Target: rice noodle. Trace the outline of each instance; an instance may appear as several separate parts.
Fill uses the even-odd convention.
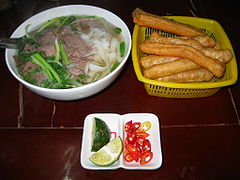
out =
[[[88,34],[81,33],[81,38],[85,40],[92,48],[90,55],[92,57],[93,61],[94,62],[86,64],[85,73],[87,73],[89,77],[93,77],[96,72],[101,72],[105,74],[111,73],[110,72],[111,68],[113,64],[117,61],[121,62],[121,59],[119,53],[119,46],[120,40],[115,37],[105,29],[101,28],[91,28],[91,29]],[[100,65],[95,65],[98,64]]]
[[[104,67],[100,66],[90,63],[88,65],[88,69],[91,71],[100,72],[106,70],[107,67]]]

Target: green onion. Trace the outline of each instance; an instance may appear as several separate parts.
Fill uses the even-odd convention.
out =
[[[32,55],[31,54],[32,62],[39,65],[42,69],[45,74],[48,78],[49,80],[53,81],[54,79],[48,68],[41,62],[43,61],[39,61],[37,57],[36,58],[36,54]]]
[[[122,31],[122,29],[118,27],[116,27],[113,29],[116,34],[120,34]]]
[[[55,17],[57,18],[54,18],[50,20],[46,23],[41,26],[37,31],[37,33],[38,33],[49,26],[53,24],[59,20],[59,17]]]
[[[41,53],[36,53],[32,55],[31,56],[32,60],[36,63],[39,64],[44,71],[47,75],[49,78],[49,79],[53,81],[55,79],[53,78],[54,76],[58,83],[61,83],[61,80],[59,76],[49,63],[39,54]]]
[[[124,57],[125,51],[125,42],[120,42],[119,49],[120,47],[120,57]]]
[[[119,66],[120,62],[116,61],[111,68],[110,72],[114,71],[118,66]]]
[[[117,34],[117,35],[121,33],[122,32],[121,28],[115,27],[116,28],[111,28],[113,27],[109,24],[108,20],[107,22],[104,18],[97,16],[92,17],[94,18],[102,23],[106,29],[107,29],[113,34]]]
[[[59,29],[60,28],[69,24],[75,20],[77,18],[74,16],[65,16],[67,17],[62,17],[63,21],[62,19],[61,23],[57,26],[55,31],[57,32]]]
[[[62,59],[65,64],[69,64],[70,62],[67,54],[63,44],[61,43],[59,43],[60,51],[60,52]]]
[[[55,47],[56,51],[55,60],[58,61],[59,61],[60,57],[60,49],[58,40],[56,38],[55,43]]]

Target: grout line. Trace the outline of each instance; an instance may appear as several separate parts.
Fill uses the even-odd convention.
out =
[[[21,83],[19,83],[19,90],[18,94],[19,104],[19,113],[17,117],[17,127],[20,128],[22,127],[23,120],[24,116],[24,112],[23,97],[23,87]]]
[[[180,125],[161,125],[160,128],[191,128],[208,127],[230,127],[239,126],[239,124],[237,123],[218,123],[216,124],[198,124]],[[0,130],[8,129],[11,130],[17,129],[28,130],[57,130],[55,129],[64,130],[75,130],[77,129],[82,130],[85,128],[81,127],[17,127],[0,127]]]
[[[0,130],[17,130],[15,129],[22,130],[75,130],[80,129],[78,130],[83,130],[83,127],[18,127],[20,128],[14,127],[0,127]]]
[[[56,112],[56,105],[54,101],[53,102],[53,110],[51,118],[51,127],[53,127],[55,114]]]
[[[200,127],[226,127],[239,126],[239,124],[237,123],[229,123],[231,124],[227,123],[218,123],[216,124],[197,124],[181,125],[164,125],[160,127],[163,128],[185,128]]]
[[[192,7],[195,11],[198,11],[196,7],[193,2],[193,0],[189,0],[190,3]]]
[[[230,89],[228,89],[228,90],[230,94],[231,99],[234,109],[235,113],[237,117],[238,123],[240,126],[240,121],[237,108],[236,109],[236,104],[234,100],[234,98]]]
[[[189,1],[191,5],[192,9],[189,9],[190,13],[195,17],[199,17],[194,13],[194,11],[197,12],[198,12],[198,11],[193,2],[193,0],[189,0]]]
[[[189,10],[194,17],[198,17],[197,16],[190,8]]]

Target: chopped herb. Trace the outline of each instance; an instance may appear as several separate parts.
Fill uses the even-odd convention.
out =
[[[79,77],[81,79],[85,78],[87,76],[84,74],[80,74]]]
[[[116,27],[113,29],[116,34],[120,34],[122,31],[122,29],[118,27]]]
[[[36,53],[32,55],[31,56],[32,60],[35,64],[36,63],[41,66],[41,67],[48,77],[49,79],[53,81],[54,79],[54,77],[57,81],[57,82],[61,83],[61,80],[59,76],[49,63],[39,54],[41,53]]]
[[[119,46],[121,47],[119,47],[120,49],[120,57],[124,57],[125,53],[125,42],[121,42]]]
[[[119,65],[120,63],[117,61],[116,61],[111,68],[110,72],[114,71]]]
[[[63,61],[63,63],[68,64],[69,64],[69,59],[63,44],[61,42],[59,45],[60,49],[60,53]]]

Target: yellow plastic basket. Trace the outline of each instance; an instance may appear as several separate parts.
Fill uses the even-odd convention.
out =
[[[205,97],[210,96],[217,92],[221,87],[227,86],[236,83],[238,74],[236,60],[233,49],[228,37],[219,23],[213,20],[201,18],[194,17],[174,16],[165,16],[166,18],[175,20],[175,21],[183,23],[192,25],[196,27],[200,28],[210,36],[214,38],[220,42],[223,49],[230,49],[233,54],[233,58],[230,62],[226,64],[226,70],[223,77],[219,79],[214,77],[210,82],[186,83],[177,83],[167,82],[152,80],[145,78],[142,74],[141,67],[139,63],[139,59],[144,55],[139,48],[139,44],[150,36],[151,33],[156,30],[151,28],[143,27],[136,24],[134,28],[132,39],[132,57],[134,69],[137,76],[138,80],[144,83],[144,86],[148,94],[154,96],[172,98],[192,98]],[[175,35],[160,31],[161,36],[175,36]]]

